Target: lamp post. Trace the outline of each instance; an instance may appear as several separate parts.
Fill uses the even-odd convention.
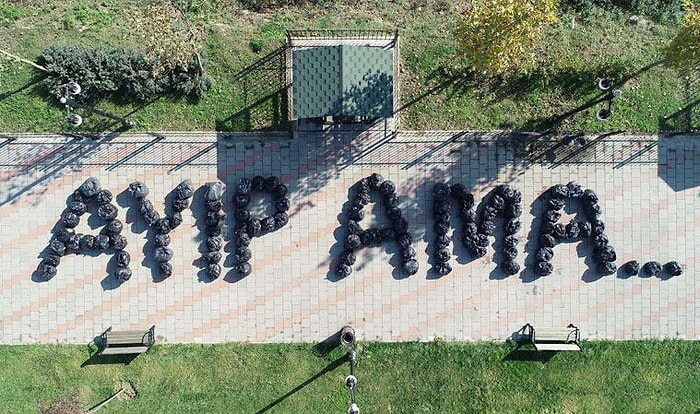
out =
[[[359,408],[356,402],[356,388],[357,384],[356,371],[357,354],[354,348],[354,344],[356,339],[354,329],[349,326],[344,326],[340,332],[340,342],[347,350],[347,354],[350,367],[350,375],[347,376],[345,380],[345,384],[350,393],[351,404],[348,410],[348,414],[359,414],[360,412]]]
[[[73,108],[81,108],[107,118],[118,121],[126,128],[131,128],[136,126],[136,122],[130,119],[117,116],[90,106],[81,104],[73,99],[73,97],[79,94],[83,90],[78,83],[74,81],[69,81],[67,84],[63,85],[62,90],[63,92],[59,102],[65,106],[67,114],[66,119],[69,125],[76,127],[82,125],[82,118],[80,115],[73,113]]]
[[[615,98],[622,96],[622,91],[619,89],[613,89],[614,85],[614,78],[605,77],[599,80],[598,85],[599,89],[603,91],[607,91],[607,107],[599,109],[596,113],[596,118],[599,120],[605,120],[609,119],[612,114],[612,103]]]

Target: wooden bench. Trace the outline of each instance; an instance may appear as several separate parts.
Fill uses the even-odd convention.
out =
[[[101,355],[110,355],[139,354],[148,351],[155,342],[154,330],[156,326],[152,326],[147,330],[117,331],[113,331],[111,326],[101,336],[102,348],[99,353]]]
[[[521,336],[522,340],[518,348],[524,343],[531,343],[537,351],[582,351],[580,340],[580,329],[572,324],[565,328],[553,328],[549,327],[543,328],[536,328],[528,323],[518,332]]]

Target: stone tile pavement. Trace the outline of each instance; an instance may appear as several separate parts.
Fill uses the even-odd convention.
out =
[[[360,339],[388,341],[430,340],[439,337],[448,340],[503,340],[525,323],[556,326],[577,324],[588,339],[681,338],[700,339],[700,286],[696,262],[700,248],[700,138],[689,136],[642,137],[620,134],[592,137],[584,148],[555,147],[542,151],[539,163],[521,160],[507,144],[521,138],[505,132],[407,131],[389,135],[380,130],[352,132],[330,129],[322,134],[303,134],[294,140],[276,134],[138,133],[106,136],[97,141],[66,135],[0,134],[0,343],[86,343],[109,326],[119,329],[155,326],[158,337],[165,342],[281,342],[322,340],[347,323],[354,326]],[[231,187],[242,177],[278,175],[290,187],[290,222],[286,227],[251,242],[253,274],[240,280],[231,269],[233,247],[228,232],[224,275],[213,282],[203,277],[198,260],[202,240],[197,221],[200,209],[185,210],[183,224],[171,234],[175,275],[161,282],[154,281],[152,250],[144,223],[125,191],[131,181],[141,180],[151,188],[150,199],[162,213],[166,194],[185,178],[199,187],[219,179]],[[524,211],[518,260],[524,270],[507,278],[497,267],[499,260],[492,245],[486,257],[471,261],[460,242],[454,243],[453,273],[436,279],[428,259],[433,233],[431,188],[438,181],[465,184],[479,200],[498,184],[509,183],[522,191]],[[599,278],[591,265],[592,248],[589,241],[556,246],[553,275],[537,279],[532,276],[532,229],[544,207],[541,196],[552,185],[577,180],[598,193],[608,236],[618,252],[618,265],[630,260],[680,261],[686,273],[672,278],[615,275]],[[114,284],[109,254],[64,256],[54,280],[34,282],[33,275],[71,192],[92,175],[115,195],[132,259],[133,278],[122,285]],[[338,221],[352,184],[376,171],[395,182],[421,267],[418,274],[405,278],[395,267],[398,248],[394,243],[360,251],[352,276],[339,280],[332,275],[344,232]],[[104,223],[95,215],[85,216],[79,227],[80,232],[96,234]],[[386,221],[377,206],[367,207],[364,227]],[[253,204],[258,215],[271,211],[269,200],[257,197]],[[561,222],[566,222],[578,212],[569,205]],[[224,209],[232,212],[231,189]]]

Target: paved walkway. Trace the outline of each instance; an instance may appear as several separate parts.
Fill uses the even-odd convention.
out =
[[[345,324],[353,324],[360,339],[388,341],[504,339],[525,323],[561,326],[574,322],[588,339],[679,338],[700,339],[700,285],[696,261],[700,250],[700,138],[673,136],[656,138],[621,135],[590,137],[587,147],[555,146],[541,152],[538,164],[519,160],[508,147],[512,134],[446,131],[407,132],[386,136],[380,131],[353,133],[331,130],[324,134],[303,135],[293,141],[276,135],[220,135],[212,132],[114,135],[93,142],[63,135],[0,135],[0,343],[86,343],[109,326],[120,329],[157,325],[156,334],[165,342],[220,342],[225,341],[278,342],[323,340]],[[191,179],[198,188],[219,178],[231,187],[239,178],[276,174],[290,187],[290,224],[251,243],[253,274],[240,280],[231,272],[232,246],[228,240],[224,276],[211,282],[201,277],[198,260],[201,238],[197,208],[184,211],[184,224],[172,233],[174,276],[154,283],[152,252],[143,219],[134,212],[132,199],[123,193],[132,180],[141,180],[151,188],[150,199],[162,213],[165,195],[184,179]],[[433,237],[431,188],[436,181],[462,182],[479,200],[497,184],[508,183],[523,191],[524,216],[518,260],[525,270],[508,278],[497,269],[492,246],[485,258],[469,261],[461,243],[454,244],[453,273],[437,279],[427,257]],[[590,266],[591,242],[565,244],[555,247],[554,274],[536,280],[531,271],[533,245],[530,229],[543,209],[541,196],[551,185],[577,180],[598,193],[610,242],[617,248],[619,265],[629,260],[679,261],[686,271],[681,277],[665,278],[615,275],[599,278]],[[35,282],[32,277],[70,193],[92,175],[116,195],[132,259],[133,278],[119,287],[113,281],[109,254],[64,256],[54,280]],[[407,278],[395,270],[397,245],[361,250],[351,276],[337,281],[332,272],[343,233],[338,220],[352,184],[376,171],[394,181],[415,242],[420,272]],[[97,216],[82,219],[81,232],[96,234],[103,223]],[[368,206],[364,226],[385,219]],[[230,194],[225,209],[232,211]]]

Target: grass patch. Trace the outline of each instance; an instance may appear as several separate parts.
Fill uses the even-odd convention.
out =
[[[530,351],[512,355],[512,345],[497,343],[360,343],[358,355],[358,400],[364,412],[429,413],[462,412],[532,413],[553,412],[653,412],[684,413],[695,412],[700,406],[700,379],[697,375],[700,343],[696,341],[585,342],[583,353],[560,353],[548,359]],[[100,412],[109,413],[132,412],[166,413],[225,412],[344,412],[349,404],[349,395],[343,384],[348,368],[343,352],[338,348],[323,356],[310,344],[273,344],[257,345],[223,344],[219,345],[156,345],[150,354],[140,356],[128,364],[80,366],[88,357],[87,348],[80,346],[0,346],[0,354],[4,363],[0,397],[0,412],[38,412],[38,405],[76,396],[82,407],[89,408],[117,391],[124,380],[133,385],[136,395],[124,400],[111,402]]]
[[[406,129],[489,129],[493,128],[550,129],[591,132],[620,129],[651,132],[661,130],[683,131],[698,128],[696,74],[680,74],[662,64],[663,50],[677,30],[675,2],[666,15],[651,7],[651,1],[637,1],[633,6],[641,10],[649,9],[650,19],[633,15],[636,11],[611,3],[592,1],[569,2],[562,8],[558,22],[547,32],[537,71],[500,80],[484,79],[467,72],[467,63],[458,58],[458,43],[453,34],[459,14],[453,3],[442,0],[377,0],[357,3],[350,7],[339,1],[280,8],[263,12],[247,11],[237,2],[208,0],[191,7],[189,17],[194,25],[207,28],[202,48],[207,70],[216,84],[206,97],[197,104],[166,98],[141,106],[103,101],[96,107],[137,120],[141,130],[231,130],[284,129],[279,110],[286,104],[269,92],[269,79],[280,74],[273,69],[243,77],[244,70],[283,44],[286,29],[343,28],[388,29],[401,27],[401,126]],[[119,22],[125,13],[138,13],[143,4],[137,0],[123,2],[74,0],[66,2],[26,2],[20,7],[12,4],[0,6],[0,36],[4,41],[2,47],[34,60],[53,41],[82,46],[131,46],[139,43]],[[67,131],[59,104],[42,92],[42,83],[27,87],[36,75],[31,68],[2,59],[0,69],[0,131]],[[596,85],[599,76],[613,75],[624,95],[613,104],[613,116],[607,123],[595,120],[594,113],[601,105],[590,104],[602,96]],[[95,115],[87,115],[82,130],[98,130],[110,127]]]

